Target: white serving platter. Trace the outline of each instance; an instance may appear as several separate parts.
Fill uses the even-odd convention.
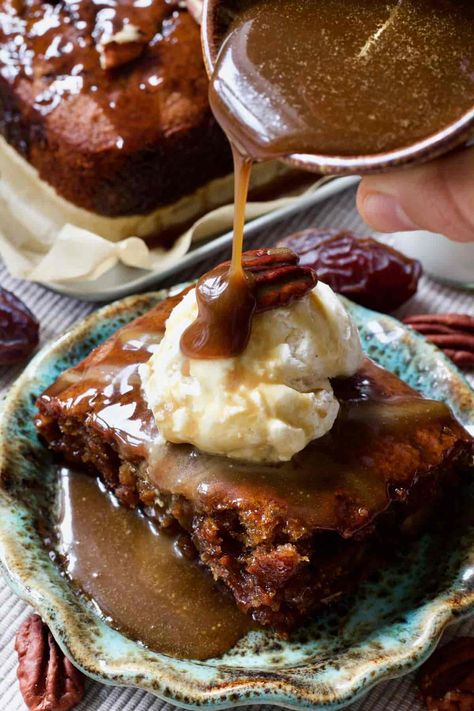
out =
[[[91,302],[101,302],[115,300],[133,293],[155,288],[172,277],[179,277],[180,273],[202,260],[208,258],[231,243],[233,233],[230,231],[203,244],[197,244],[176,264],[164,271],[156,272],[129,267],[119,263],[96,280],[65,284],[57,283],[48,286],[57,292],[67,296]],[[312,207],[355,185],[360,179],[357,175],[333,179],[317,188],[313,192],[304,194],[290,206],[278,209],[247,223],[244,230],[245,240],[248,241],[259,232],[297,213]]]

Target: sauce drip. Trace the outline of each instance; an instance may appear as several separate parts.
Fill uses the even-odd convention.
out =
[[[231,141],[242,152],[260,160],[294,154],[352,155],[373,154],[410,145],[449,125],[474,106],[474,5],[471,0],[282,0],[260,0],[241,4],[246,8],[235,17],[220,49],[210,88],[210,101],[214,114]]]
[[[211,577],[194,561],[190,561],[179,552],[176,537],[159,533],[143,515],[120,506],[111,494],[107,494],[98,482],[86,474],[62,468],[60,474],[60,514],[58,524],[58,550],[62,554],[67,574],[94,602],[109,622],[129,636],[139,640],[154,650],[181,658],[205,659],[223,655],[250,629],[250,620],[237,609],[233,600],[217,589]]]
[[[180,346],[183,353],[187,356],[193,358],[209,359],[236,356],[244,350],[249,340],[252,320],[256,307],[256,300],[252,275],[244,271],[242,263],[243,237],[246,204],[251,167],[251,160],[242,156],[233,146],[235,185],[234,231],[231,266],[222,270],[213,270],[199,279],[196,289],[196,297],[198,305],[198,316],[182,335]]]

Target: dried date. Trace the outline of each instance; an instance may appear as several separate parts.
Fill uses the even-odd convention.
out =
[[[0,365],[14,364],[23,360],[30,355],[38,343],[39,335],[39,326],[37,320],[23,302],[12,293],[0,287]]]
[[[201,24],[202,16],[203,4],[202,0],[186,0],[186,4],[188,11],[198,24]]]
[[[392,311],[407,301],[416,291],[422,270],[419,262],[408,258],[394,249],[371,238],[359,238],[347,231],[329,230],[322,230],[311,228],[290,236],[281,241],[278,246],[290,248],[300,256],[300,266],[308,266],[316,270],[319,279],[329,285],[337,292],[364,306],[385,312]]]
[[[60,649],[47,626],[37,614],[33,614],[24,621],[17,634],[15,646],[19,660],[19,664],[17,673],[21,692],[26,705],[32,711],[68,711],[81,701],[84,693],[84,677],[81,672],[76,669]]]

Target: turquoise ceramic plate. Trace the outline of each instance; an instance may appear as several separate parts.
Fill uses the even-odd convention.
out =
[[[16,383],[4,405],[0,428],[0,555],[3,569],[13,590],[38,610],[65,651],[85,673],[105,683],[137,686],[183,706],[218,708],[250,703],[274,703],[294,708],[337,709],[356,699],[377,682],[410,671],[430,654],[447,624],[474,609],[474,534],[460,518],[447,535],[427,534],[377,576],[367,582],[340,608],[322,614],[316,623],[288,642],[269,633],[253,632],[224,657],[204,662],[178,660],[152,652],[108,626],[87,602],[75,594],[43,546],[37,526],[40,519],[51,519],[55,490],[55,472],[50,456],[38,440],[32,423],[35,397],[67,367],[76,363],[114,331],[167,295],[163,292],[129,298],[100,310],[39,354]],[[367,354],[430,397],[446,400],[464,425],[474,430],[474,394],[455,367],[435,348],[391,318],[348,304],[359,326]],[[465,506],[473,506],[466,493]]]

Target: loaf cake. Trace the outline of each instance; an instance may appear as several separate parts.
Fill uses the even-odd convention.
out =
[[[40,0],[0,0],[0,12],[0,169],[3,182],[14,184],[16,191],[27,195],[40,190],[35,204],[41,204],[45,214],[54,213],[53,224],[70,223],[115,241],[133,234],[140,236],[190,223],[199,215],[232,198],[232,162],[227,140],[212,116],[208,102],[208,83],[201,52],[199,26],[178,0],[154,0],[140,6],[130,0],[98,4],[90,0],[47,2]],[[274,164],[255,176],[258,185],[270,183],[285,169]],[[7,201],[13,214],[16,210],[14,190],[0,184],[0,196]]]

